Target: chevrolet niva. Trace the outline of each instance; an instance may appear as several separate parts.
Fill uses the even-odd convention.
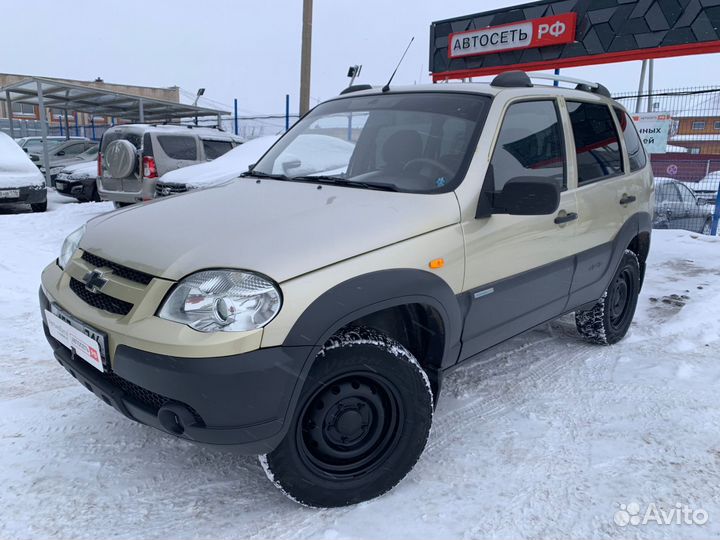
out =
[[[127,417],[183,439],[257,454],[269,478],[290,498],[310,506],[329,507],[353,504],[384,494],[408,474],[425,448],[444,374],[455,365],[533,327],[574,311],[578,334],[596,344],[615,344],[629,331],[642,283],[650,244],[653,180],[649,162],[630,117],[602,86],[583,82],[573,89],[534,84],[523,72],[501,74],[490,84],[445,84],[377,89],[353,87],[309,112],[237,181],[218,187],[162,199],[99,216],[66,238],[59,257],[43,271],[40,298],[45,330],[57,360],[87,388]],[[339,165],[334,140],[354,146]],[[302,142],[305,137],[328,139],[327,152]]]

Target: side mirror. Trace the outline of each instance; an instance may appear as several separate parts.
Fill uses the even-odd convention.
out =
[[[703,206],[708,205],[713,203],[708,199],[699,197],[697,199],[697,205],[699,206]]]
[[[65,151],[62,150],[56,153],[57,156],[63,156],[65,155]]]
[[[560,187],[551,180],[528,177],[518,177],[508,181],[501,192],[493,194],[493,213],[501,213],[513,215],[546,215],[556,213],[560,203]]]
[[[286,174],[293,169],[295,169],[299,168],[302,164],[302,163],[299,159],[296,159],[288,161],[282,163],[282,166],[283,170]]]

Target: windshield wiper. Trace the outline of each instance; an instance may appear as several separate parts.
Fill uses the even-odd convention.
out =
[[[259,171],[249,170],[240,174],[240,177],[251,177],[273,179],[286,181],[291,179],[287,176],[282,174],[273,174],[261,172]]]
[[[352,180],[337,176],[323,175],[310,175],[306,176],[301,176],[291,177],[288,179],[292,181],[309,182],[315,182],[352,187],[357,187],[367,189],[371,189],[396,192],[400,190],[398,188],[395,184],[375,183],[371,183]]]

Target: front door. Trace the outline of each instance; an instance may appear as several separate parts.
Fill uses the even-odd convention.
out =
[[[486,186],[490,183],[496,192],[502,190],[506,182],[516,177],[535,177],[555,181],[562,190],[560,208],[553,215],[525,216],[495,214],[487,218],[464,220],[463,227],[466,249],[466,273],[464,283],[464,300],[470,303],[465,323],[461,358],[466,358],[561,314],[566,305],[574,269],[574,238],[578,212],[575,191],[568,183],[567,145],[556,99],[537,99],[512,102],[507,106],[491,159]]]

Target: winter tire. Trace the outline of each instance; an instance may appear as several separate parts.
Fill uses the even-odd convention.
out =
[[[575,312],[576,327],[581,336],[587,341],[599,344],[610,345],[618,342],[626,335],[634,315],[641,283],[638,258],[635,253],[629,250],[625,250],[619,266],[605,293],[591,309]]]
[[[409,473],[421,455],[429,435],[433,410],[433,396],[427,376],[414,357],[405,347],[377,331],[369,328],[355,328],[342,331],[328,341],[318,355],[303,388],[287,435],[274,451],[259,458],[268,476],[289,498],[305,505],[316,507],[339,507],[358,503],[381,495],[392,488]]]

